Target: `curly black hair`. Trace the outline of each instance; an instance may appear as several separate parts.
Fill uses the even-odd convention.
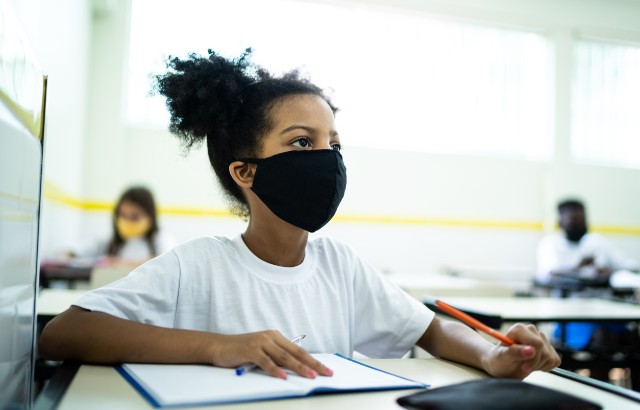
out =
[[[270,131],[273,125],[270,116],[272,108],[286,96],[305,94],[316,95],[324,99],[335,114],[337,110],[321,89],[302,76],[295,70],[277,77],[250,61],[252,50],[247,48],[237,59],[226,59],[210,49],[206,58],[192,53],[185,59],[170,57],[167,61],[167,73],[155,77],[155,91],[166,97],[166,104],[171,116],[169,130],[181,140],[187,150],[205,140],[211,165],[230,203],[232,212],[244,218],[249,217],[249,208],[241,190],[233,180],[228,169],[229,164],[240,158],[255,157],[261,149],[261,138]]]

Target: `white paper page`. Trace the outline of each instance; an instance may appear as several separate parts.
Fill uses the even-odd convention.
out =
[[[122,365],[136,381],[141,385],[162,405],[208,403],[279,397],[305,394],[304,389],[281,379],[269,376],[259,371],[250,371],[238,377],[235,373],[235,369],[222,368],[203,365],[169,365],[147,364],[126,364]]]
[[[335,372],[332,377],[319,376],[314,379],[305,378],[292,374],[288,376],[290,381],[302,386],[306,386],[307,392],[316,389],[357,390],[378,389],[407,386],[424,387],[422,383],[412,381],[375,369],[366,366],[332,354],[311,354],[317,359]]]

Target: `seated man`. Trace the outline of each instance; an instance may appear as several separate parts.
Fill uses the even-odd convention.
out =
[[[640,263],[630,258],[614,247],[603,236],[588,232],[584,205],[578,200],[565,200],[558,205],[559,225],[563,231],[563,235],[551,235],[543,238],[538,247],[538,261],[537,281],[547,283],[554,275],[563,276],[570,276],[597,281],[624,282],[614,277],[623,271],[640,271]],[[640,281],[633,281],[634,277],[640,279],[640,275],[624,276],[629,278],[629,285],[637,287]],[[626,287],[623,282],[620,287]],[[616,282],[611,284],[616,286]]]
[[[540,283],[550,283],[554,277],[583,279],[595,284],[610,285],[620,287],[640,287],[640,263],[625,255],[606,240],[603,236],[588,232],[584,205],[579,200],[565,200],[558,204],[559,227],[563,230],[563,235],[550,235],[543,238],[538,246],[537,261],[538,267],[536,280]],[[567,325],[566,345],[578,350],[603,337],[611,339],[610,334],[618,335],[624,332],[624,325],[616,325],[597,328],[593,323],[571,323]],[[586,292],[584,296],[597,296],[592,292]]]

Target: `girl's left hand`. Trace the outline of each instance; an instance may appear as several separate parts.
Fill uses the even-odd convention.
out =
[[[517,342],[513,346],[507,346],[501,343],[489,350],[483,359],[483,367],[491,376],[523,379],[536,370],[548,371],[559,366],[561,361],[559,356],[548,340],[545,334],[540,332],[534,325],[515,324],[507,331],[507,336]]]

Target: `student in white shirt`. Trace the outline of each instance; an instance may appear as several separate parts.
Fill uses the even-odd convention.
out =
[[[375,357],[398,357],[417,344],[435,355],[484,369],[493,376],[523,378],[535,370],[549,370],[559,365],[559,356],[535,326],[517,324],[506,333],[518,343],[511,346],[491,343],[463,324],[436,318],[432,312],[385,279],[344,244],[327,238],[308,240],[308,233],[317,231],[333,217],[346,189],[346,170],[340,151],[340,138],[333,123],[336,109],[320,89],[294,71],[278,77],[251,63],[249,49],[239,59],[226,59],[211,51],[208,57],[171,58],[168,73],[158,77],[158,92],[167,97],[167,105],[172,116],[170,130],[189,146],[206,142],[211,165],[235,212],[249,219],[245,232],[232,238],[216,237],[195,239],[141,266],[127,277],[107,287],[93,291],[48,324],[39,342],[42,356],[53,359],[73,359],[101,363],[130,362],[181,363],[206,363],[229,368],[253,362],[273,376],[286,378],[285,367],[305,377],[330,376],[332,371],[311,357],[308,352],[338,352],[350,355],[356,351]],[[303,347],[290,342],[290,337],[307,334]]]
[[[600,235],[588,232],[585,208],[582,202],[574,199],[570,199],[558,203],[558,223],[563,232],[559,235],[555,234],[544,237],[539,244],[537,260],[537,280],[544,283],[552,279],[554,275],[570,275],[579,278],[598,280],[605,283],[609,281],[614,282],[622,280],[616,278],[616,274],[620,271],[640,271],[640,263],[626,255],[610,243],[607,239]],[[639,279],[640,275],[636,275]]]
[[[640,268],[640,264],[617,249],[603,236],[589,232],[584,204],[577,199],[567,199],[558,203],[558,223],[563,233],[545,236],[539,243],[537,254],[537,281],[541,283],[550,283],[554,277],[573,277],[577,279],[584,279],[596,284],[626,287],[640,287],[640,276],[636,273]],[[629,339],[625,324],[616,324],[600,326],[590,322],[578,322],[566,324],[565,345],[580,351],[590,345],[601,345],[605,339],[610,343],[625,343]],[[608,289],[600,289],[596,288],[578,292],[573,296],[597,296],[608,295]]]

